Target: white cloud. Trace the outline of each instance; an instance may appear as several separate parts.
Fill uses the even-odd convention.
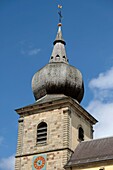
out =
[[[103,90],[104,88],[104,90],[107,89],[113,89],[113,77],[112,79],[113,75],[113,67],[111,68],[107,71],[104,73],[100,73],[98,77],[91,80],[89,84],[89,85],[91,88],[95,88],[102,89]]]
[[[31,56],[36,55],[41,51],[41,49],[36,47],[32,42],[28,42],[25,40],[23,40],[19,42],[20,50],[21,54],[23,55],[27,55]]]
[[[95,132],[94,134],[95,138],[101,137],[112,136],[113,136],[113,121],[112,123],[113,119],[113,102],[111,103],[104,103],[98,100],[94,100],[90,102],[86,109],[87,110],[95,117],[96,117],[99,122],[96,124],[94,130],[95,128]]]
[[[0,170],[14,170],[15,160],[15,159],[14,155],[11,156],[7,158],[4,158],[0,159]]]
[[[21,54],[23,55],[27,55],[31,56],[36,55],[42,50],[38,48],[33,48],[31,49],[21,49]]]
[[[109,69],[109,70],[104,73],[98,74],[100,75],[96,78],[94,78],[89,82],[89,86],[93,92],[94,95],[92,100],[88,105],[86,108],[86,110],[87,110],[98,119],[99,123],[98,122],[96,126],[95,124],[95,136],[96,138],[100,137],[113,136],[113,101],[113,67]]]
[[[28,55],[32,55],[30,56],[35,55],[36,55],[42,50],[38,48],[33,48],[35,49],[32,49],[28,51]]]

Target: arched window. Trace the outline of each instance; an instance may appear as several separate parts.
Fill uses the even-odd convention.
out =
[[[82,127],[79,127],[78,130],[78,137],[79,141],[84,141],[84,131]]]
[[[60,57],[57,53],[56,57],[59,58]]]
[[[53,56],[51,56],[51,59],[53,59]]]
[[[37,144],[46,144],[47,140],[47,124],[45,122],[41,122],[37,127]]]

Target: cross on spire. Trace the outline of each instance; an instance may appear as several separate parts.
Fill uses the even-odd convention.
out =
[[[63,18],[62,14],[62,10],[61,12],[62,6],[60,5],[58,5],[59,11],[58,10],[59,18],[59,23],[63,22],[62,21],[62,16]]]

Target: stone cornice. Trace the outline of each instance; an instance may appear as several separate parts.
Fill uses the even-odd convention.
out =
[[[14,157],[16,158],[28,156],[36,155],[37,154],[41,154],[45,153],[46,155],[46,153],[55,152],[66,150],[67,150],[73,153],[73,151],[69,148],[59,148],[61,149],[48,150],[49,151],[39,152],[30,153],[24,154],[20,154],[22,155],[18,154]]]
[[[50,101],[39,103],[37,102],[31,105],[26,106],[15,110],[20,116],[21,117],[27,116],[32,114],[41,113],[39,112],[49,111],[53,109],[55,109],[67,107],[71,107],[78,112],[75,113],[78,114],[80,116],[82,116],[89,121],[90,121],[91,124],[96,124],[98,121],[89,113],[76,101],[73,99],[69,97],[66,96],[60,99],[53,100],[51,99]]]

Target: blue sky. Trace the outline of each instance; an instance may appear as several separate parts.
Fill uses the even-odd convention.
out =
[[[113,127],[112,123],[113,117],[113,0],[71,0],[69,1],[63,0],[2,0],[0,2],[0,60],[1,58],[0,67],[1,86],[0,91],[1,98],[0,103],[1,118],[0,121],[0,170],[14,170],[13,163],[14,157],[16,150],[18,123],[18,116],[14,110],[20,107],[28,105],[35,102],[31,87],[31,79],[35,72],[48,63],[52,50],[53,45],[52,44],[56,36],[58,20],[58,12],[57,5],[62,3],[63,7],[62,11],[63,13],[63,36],[67,44],[66,46],[67,54],[70,64],[78,68],[82,72],[85,86],[85,93],[84,98],[81,104],[84,107],[94,116],[100,121],[95,127],[95,138],[100,137],[113,136]]]

